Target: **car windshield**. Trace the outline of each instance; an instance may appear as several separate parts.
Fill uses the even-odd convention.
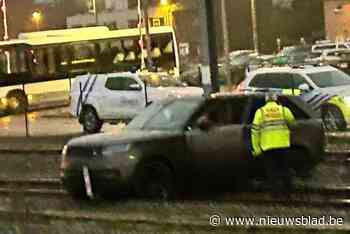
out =
[[[333,70],[335,71],[329,71],[314,73],[309,73],[307,74],[316,85],[321,88],[330,87],[340,86],[345,85],[350,85],[350,76],[349,76],[343,72],[338,70]]]
[[[142,113],[132,120],[127,127],[129,129],[137,129],[160,130],[174,130],[183,128],[186,123],[190,117],[197,109],[201,103],[201,99],[177,99],[167,103],[154,103],[149,107]]]

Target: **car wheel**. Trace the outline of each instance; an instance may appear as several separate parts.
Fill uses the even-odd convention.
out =
[[[330,106],[326,106],[322,111],[322,117],[325,128],[329,131],[334,131],[338,130],[343,131],[341,130],[346,130],[347,125],[344,117],[342,113],[339,109],[338,107],[331,105]]]
[[[26,109],[28,106],[28,101],[25,94],[22,90],[16,90],[9,92],[6,97],[8,104],[9,112],[13,114],[24,113]]]
[[[81,118],[84,131],[91,134],[92,133],[97,133],[101,130],[103,123],[99,118],[94,108],[90,107],[87,107],[83,109],[82,114],[82,118]]]
[[[84,181],[82,175],[81,178],[74,180],[76,179],[70,178],[65,178],[63,181],[63,186],[72,197],[78,199],[84,199],[84,200],[88,198],[84,185]]]
[[[175,198],[175,192],[174,177],[172,171],[168,166],[161,162],[157,162],[153,163],[147,163],[141,167],[137,177],[136,191],[139,196],[145,198],[149,199],[164,200],[170,200]]]

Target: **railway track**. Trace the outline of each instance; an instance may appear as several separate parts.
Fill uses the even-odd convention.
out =
[[[25,180],[11,179],[0,179],[0,189],[6,190],[7,189],[16,189],[20,190],[37,189],[59,190],[62,186],[60,179],[56,178],[40,178],[38,179],[29,179]]]
[[[20,212],[11,212],[4,210],[0,210],[0,219],[10,220],[11,222],[20,220],[21,222],[35,224],[45,224],[55,222],[70,224],[79,222],[79,229],[83,228],[86,223],[93,222],[95,228],[101,225],[104,231],[111,229],[111,233],[121,228],[121,226],[127,225],[131,225],[133,233],[149,233],[137,226],[153,228],[149,230],[156,230],[162,227],[166,227],[166,230],[171,230],[178,229],[183,231],[187,229],[190,233],[197,232],[208,232],[217,231],[223,233],[230,233],[235,232],[244,233],[251,232],[248,230],[252,228],[252,232],[260,231],[264,233],[280,233],[284,232],[289,233],[297,233],[301,232],[314,233],[348,233],[349,229],[348,225],[341,226],[313,225],[304,226],[290,225],[281,226],[277,225],[258,225],[254,226],[236,225],[226,225],[223,222],[215,226],[209,223],[210,217],[191,217],[185,216],[181,219],[172,217],[165,219],[160,219],[154,215],[151,214],[142,216],[126,214],[122,216],[111,214],[106,214],[100,215],[95,213],[77,212],[73,214],[61,211],[39,212]],[[160,229],[160,233],[164,232],[164,229]]]
[[[346,207],[350,207],[350,186],[346,187],[330,188],[309,188],[305,187],[296,189],[287,193],[281,195],[270,192],[266,189],[262,189],[253,191],[226,194],[217,198],[218,200],[248,203],[265,204],[274,203],[311,206],[320,206],[324,205]],[[59,199],[65,199],[70,196],[63,188],[59,178],[42,178],[40,179],[32,179],[28,180],[14,179],[0,179],[0,197],[3,196],[20,195],[35,198],[49,197]],[[43,157],[50,157],[54,158],[55,164],[59,162],[61,155],[61,148],[50,149],[40,148],[36,150],[28,149],[0,149],[0,154],[9,154],[15,157],[32,155],[31,160],[37,156],[39,161]],[[350,151],[326,151],[325,163],[330,164],[346,166],[350,165]]]
[[[26,154],[37,154],[38,156],[39,157],[48,155],[52,157],[61,157],[61,153],[62,151],[63,145],[61,146],[57,146],[53,148],[47,149],[41,148],[35,149],[31,148],[13,149],[0,148],[0,154],[17,154],[18,156],[22,156]],[[333,162],[337,161],[346,163],[350,163],[350,150],[326,150],[325,153],[325,161],[328,162]]]
[[[67,196],[68,194],[63,188],[60,179],[52,178],[45,179],[31,179],[27,180],[11,179],[0,179],[0,196],[19,194],[26,196],[40,196],[38,197],[47,196]]]
[[[73,224],[85,225],[91,222],[104,228],[110,225],[115,225],[113,231],[121,225],[133,225],[140,224],[155,228],[159,226],[178,228],[188,228],[191,230],[206,230],[210,231],[209,216],[189,216],[188,213],[180,216],[171,216],[167,219],[160,219],[156,212],[163,212],[173,206],[170,210],[177,209],[178,203],[167,203],[163,205],[161,203],[155,207],[151,208],[148,202],[142,202],[137,207],[145,206],[149,212],[142,213],[130,211],[120,213],[115,210],[102,208],[98,204],[107,202],[99,201],[93,203],[74,200],[61,188],[60,180],[48,178],[48,179],[14,180],[0,180],[0,220],[12,223],[19,222],[33,225],[47,225],[48,223],[57,222],[62,226],[62,222],[68,225]],[[299,187],[288,194],[275,194],[268,191],[261,187],[259,189],[249,192],[241,192],[224,194],[215,198],[209,198],[204,201],[198,200],[187,200],[181,203],[181,207],[188,207],[191,209],[196,209],[213,210],[208,208],[209,204],[214,201],[218,208],[238,205],[238,207],[260,207],[264,210],[273,207],[283,207],[286,209],[294,209],[300,207],[302,209],[309,208],[321,210],[321,211],[335,208],[339,215],[350,207],[350,187],[344,187],[322,188]],[[257,229],[268,233],[273,232],[283,232],[292,233],[304,230],[315,232],[323,231],[325,233],[331,233],[336,229],[338,233],[347,233],[349,227],[345,226],[310,226],[306,227],[288,226],[256,226]],[[245,227],[221,225],[214,230],[226,230],[232,232],[232,228],[246,232]],[[9,208],[2,203],[10,198],[15,205]],[[117,205],[119,209],[125,210],[123,202]],[[46,204],[40,206],[33,204],[33,200],[41,204]],[[117,204],[113,203],[106,206],[114,206]],[[1,199],[4,197],[8,199]]]
[[[237,203],[250,203],[260,205],[277,204],[293,206],[310,206],[314,207],[321,206],[350,207],[350,186],[332,187],[317,188],[313,187],[297,187],[287,192],[280,193],[272,191],[259,185],[259,188],[247,191],[238,191],[234,193],[228,193],[212,197],[210,195],[204,199]],[[70,196],[64,189],[59,179],[53,179],[49,178],[47,179],[15,180],[0,180],[0,196],[6,196],[10,197],[13,195],[20,195],[20,197],[29,197],[41,199],[48,197],[53,197],[57,199],[68,199]],[[191,200],[196,200],[196,197],[192,197]],[[203,197],[198,199],[202,201]]]
[[[294,207],[302,206],[319,207],[329,206],[334,207],[338,207],[342,208],[349,207],[350,209],[350,186],[341,186],[343,187],[325,188],[320,188],[300,187],[289,191],[281,192],[277,192],[265,190],[262,190],[250,192],[245,192],[234,194],[228,194],[224,196],[224,201],[238,201],[244,203],[250,203],[260,205],[276,204]]]

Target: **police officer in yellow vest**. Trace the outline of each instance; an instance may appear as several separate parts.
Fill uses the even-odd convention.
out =
[[[289,180],[291,178],[284,178],[289,176],[287,172],[288,171],[285,159],[285,150],[289,148],[291,144],[290,135],[290,131],[288,125],[292,124],[295,120],[294,116],[288,108],[277,103],[277,95],[273,93],[268,93],[266,96],[266,104],[257,110],[254,117],[251,133],[252,149],[253,158],[258,158],[262,155],[265,166],[266,173],[268,177],[275,177],[277,172],[281,172],[284,174],[278,175],[284,177],[278,179],[285,179]]]

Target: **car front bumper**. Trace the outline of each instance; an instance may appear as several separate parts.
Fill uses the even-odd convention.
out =
[[[122,193],[130,191],[131,187],[130,183],[126,179],[122,177],[120,171],[116,170],[89,170],[89,174],[91,183],[91,188],[93,193],[103,193],[101,194],[110,193]],[[86,185],[84,179],[83,168],[76,168],[72,169],[66,169],[61,171],[61,180],[65,189],[69,190],[73,187],[84,187],[84,189]]]

